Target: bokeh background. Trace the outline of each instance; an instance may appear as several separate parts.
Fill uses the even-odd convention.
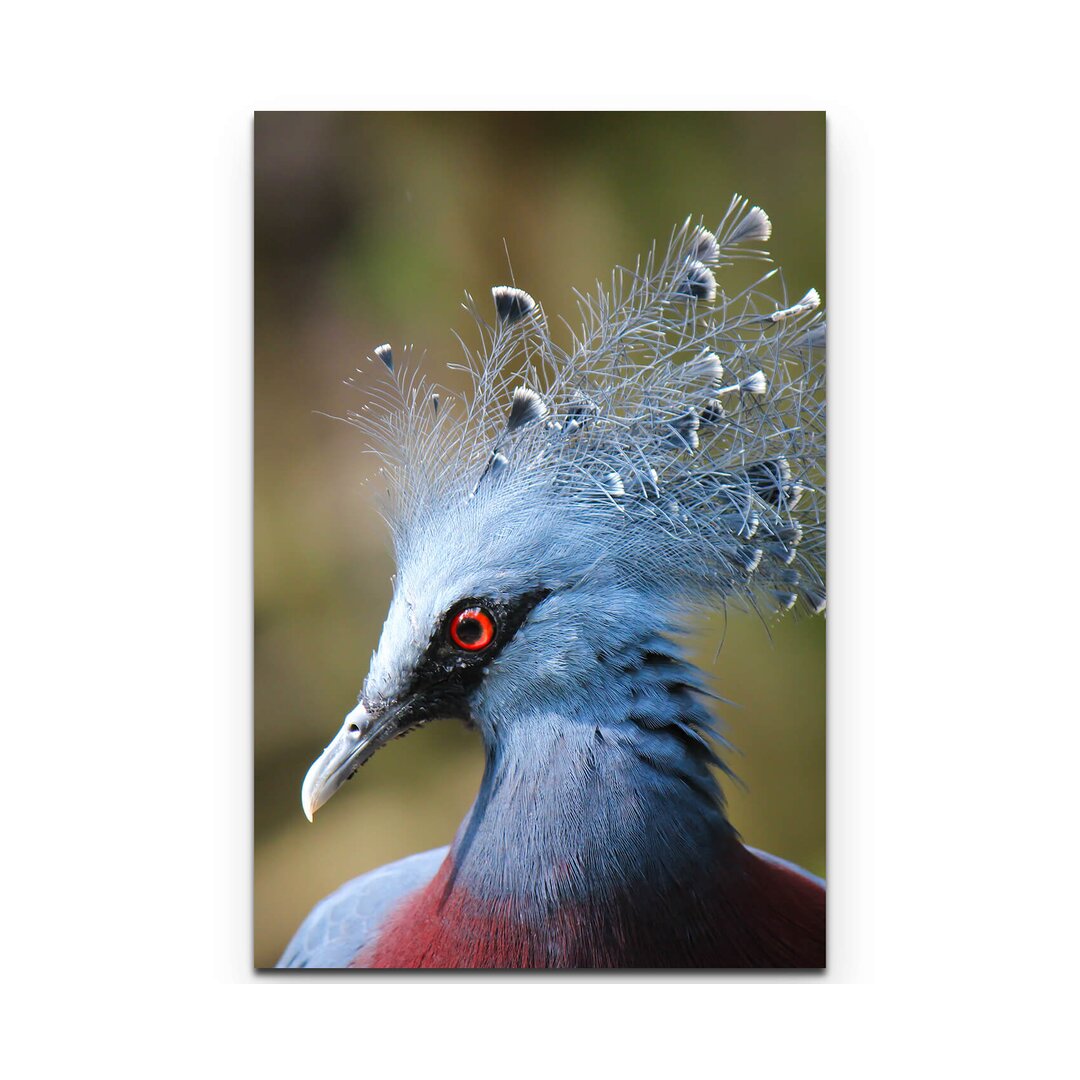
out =
[[[393,566],[387,534],[362,483],[374,465],[359,431],[333,419],[363,405],[363,391],[342,383],[379,342],[415,343],[437,380],[452,389],[459,383],[443,365],[461,358],[452,328],[468,337],[472,322],[459,306],[465,289],[482,301],[491,285],[508,281],[506,241],[517,283],[539,297],[550,315],[575,316],[571,285],[586,291],[616,263],[627,263],[691,213],[716,224],[736,191],[765,208],[775,224],[770,248],[792,293],[825,288],[825,125],[823,113],[423,113],[259,113],[254,124],[255,290],[255,751],[254,954],[256,967],[272,966],[310,906],[347,879],[391,860],[449,842],[475,794],[483,765],[478,737],[453,721],[433,725],[382,750],[310,825],[299,807],[303,773],[355,703],[390,600]],[[721,709],[745,789],[726,782],[731,817],[747,842],[825,873],[825,619],[785,619],[767,628],[757,617],[733,613],[702,624],[695,658],[713,676],[718,691],[740,705]]]

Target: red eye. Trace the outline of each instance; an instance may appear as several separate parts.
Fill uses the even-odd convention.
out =
[[[454,644],[460,648],[472,652],[482,651],[491,644],[495,635],[495,626],[491,617],[481,607],[470,607],[464,609],[454,616],[450,624],[449,633]]]

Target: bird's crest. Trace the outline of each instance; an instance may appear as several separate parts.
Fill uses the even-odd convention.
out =
[[[661,254],[655,246],[630,269],[619,268],[590,294],[576,294],[582,323],[562,346],[554,341],[542,305],[518,287],[495,286],[490,321],[469,296],[465,304],[480,329],[480,349],[463,348],[473,391],[462,401],[429,383],[414,365],[395,361],[389,344],[375,348],[372,366],[360,372],[371,403],[347,418],[375,438],[390,497],[386,509],[400,560],[419,542],[468,542],[469,527],[499,532],[510,560],[540,565],[557,536],[558,558],[567,574],[592,572],[599,563],[636,579],[648,592],[692,602],[735,600],[764,610],[824,609],[825,326],[816,289],[792,302],[774,268],[748,287],[728,294],[717,274],[738,259],[770,260],[762,247],[772,231],[768,215],[737,196],[715,231],[688,218]]]

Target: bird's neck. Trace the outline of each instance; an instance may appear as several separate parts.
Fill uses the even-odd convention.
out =
[[[558,711],[528,713],[485,731],[487,763],[479,794],[435,880],[401,908],[361,963],[376,966],[668,966],[769,964],[758,943],[771,939],[758,924],[770,908],[761,898],[763,865],[742,846],[725,816],[720,788],[709,766],[716,761],[703,734],[710,719],[697,697],[695,672],[666,643],[617,660],[602,701],[564,702]]]
[[[486,746],[486,766],[478,797],[459,830],[450,853],[455,869],[452,885],[473,895],[509,902],[537,917],[557,907],[587,907],[600,897],[606,906],[613,895],[657,896],[668,889],[688,888],[710,871],[721,849],[732,840],[732,830],[726,819],[719,787],[709,767],[713,757],[696,723],[704,717],[682,714],[654,693],[649,714],[632,714],[633,698],[604,715],[591,708],[587,719],[548,711],[521,718]],[[684,710],[700,708],[686,700]]]

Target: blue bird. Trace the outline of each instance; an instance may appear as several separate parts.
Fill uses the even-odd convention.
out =
[[[404,859],[351,881],[313,908],[281,958],[280,967],[766,967],[819,968],[825,965],[825,882],[789,863],[745,846],[728,820],[718,773],[727,773],[703,675],[687,661],[681,641],[694,610],[731,603],[766,613],[824,610],[824,326],[815,289],[792,304],[767,290],[775,270],[730,296],[718,289],[716,272],[737,258],[764,258],[772,224],[762,210],[737,196],[715,231],[688,219],[662,252],[656,248],[579,302],[583,326],[564,347],[554,341],[541,305],[517,287],[495,287],[491,323],[468,298],[483,344],[465,358],[473,393],[454,402],[381,345],[361,375],[372,382],[369,407],[349,417],[380,446],[397,564],[393,600],[359,702],[303,780],[302,805],[309,820],[371,755],[391,740],[437,718],[463,718],[483,737],[485,767],[479,793],[450,846]]]

